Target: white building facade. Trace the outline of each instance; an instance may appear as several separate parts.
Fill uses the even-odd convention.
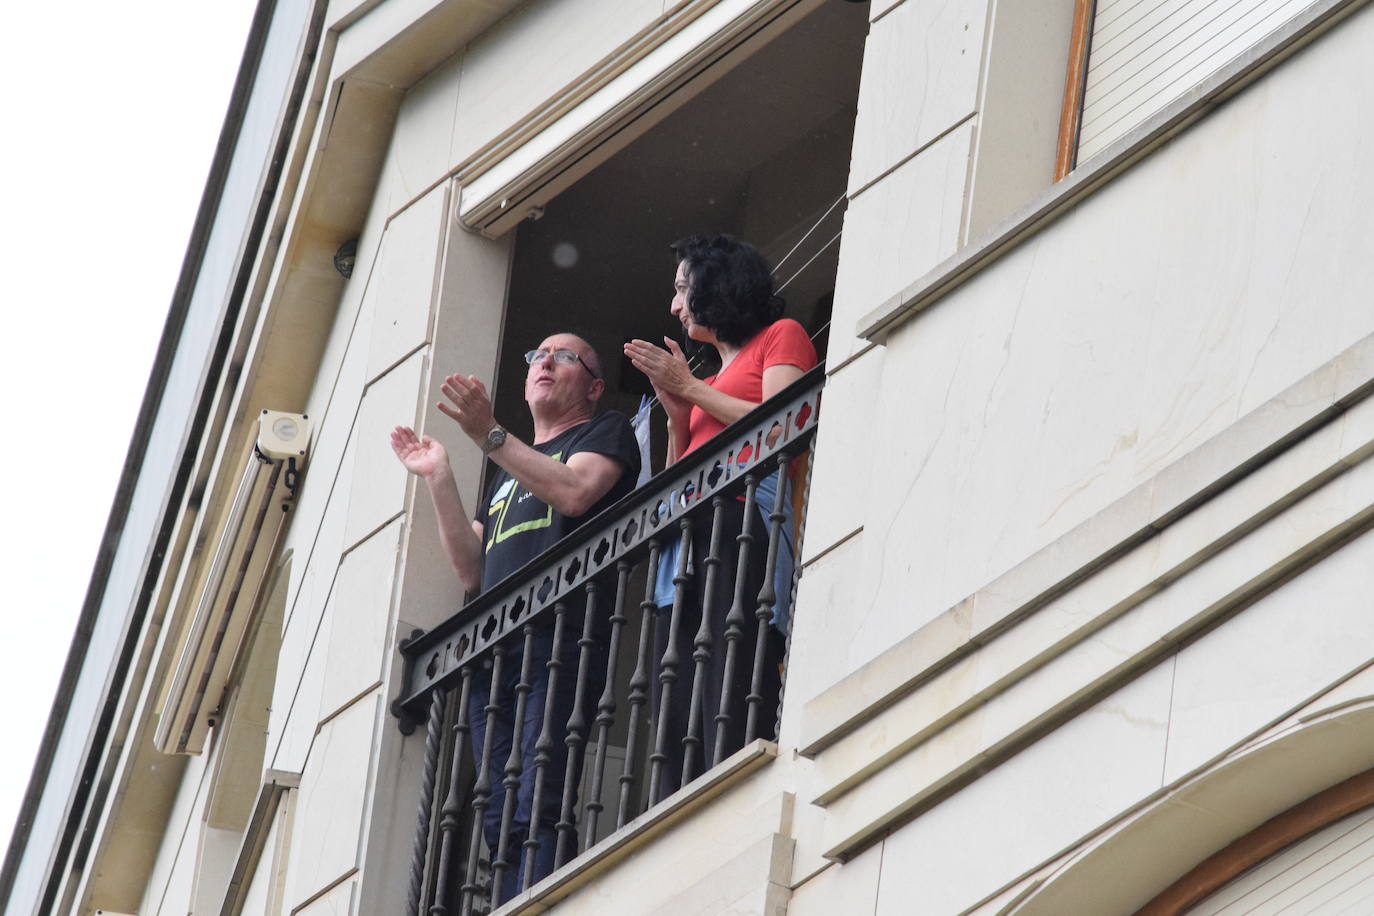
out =
[[[1374,805],[1374,571],[1374,233],[1372,7],[1362,0],[956,0],[318,0],[263,0],[60,695],[0,879],[7,914],[488,913],[491,859],[470,828],[480,760],[460,729],[463,685],[497,654],[517,661],[524,615],[559,615],[598,570],[618,610],[607,700],[584,699],[575,848],[555,873],[496,906],[504,913],[962,914],[1374,912],[1374,866],[1364,849]],[[707,495],[743,493],[747,477],[714,479],[710,461],[662,474],[504,590],[468,604],[439,544],[429,500],[389,452],[389,429],[409,423],[448,444],[467,506],[477,504],[484,460],[434,405],[440,380],[458,370],[490,381],[500,421],[524,437],[520,353],[555,330],[577,330],[604,354],[610,405],[632,413],[644,388],[618,347],[669,328],[673,239],[721,230],[752,240],[776,263],[790,311],[821,343],[824,366],[733,429],[721,462],[803,462],[800,544],[781,697],[779,722],[675,794],[651,791],[656,719],[634,684],[644,633],[668,619],[643,608],[646,570],[683,521],[710,519]]]

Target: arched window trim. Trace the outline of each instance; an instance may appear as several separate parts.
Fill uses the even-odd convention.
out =
[[[1374,769],[1370,769],[1318,793],[1272,818],[1204,860],[1168,887],[1137,912],[1137,916],[1165,916],[1183,913],[1256,864],[1334,822],[1374,803]]]

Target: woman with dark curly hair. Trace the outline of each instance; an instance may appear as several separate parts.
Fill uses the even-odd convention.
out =
[[[753,246],[723,234],[714,238],[690,237],[671,245],[678,262],[670,311],[681,322],[686,338],[715,348],[722,368],[713,376],[696,379],[677,341],[664,337],[665,349],[640,339],[625,344],[625,355],[648,376],[668,417],[667,465],[698,448],[816,365],[818,354],[800,323],[780,316],[784,304],[774,291],[770,266]],[[689,721],[692,677],[689,659],[704,607],[712,608],[708,625],[713,649],[702,696],[702,739],[686,769],[694,776],[709,768],[716,741],[716,725],[724,673],[725,621],[733,600],[737,565],[732,536],[717,571],[713,596],[705,595],[703,575],[695,575],[677,628],[679,653],[685,660],[671,695],[669,735],[684,735]],[[749,692],[750,667],[755,651],[756,627],[747,624],[736,655],[742,661],[732,674],[731,695],[736,699],[722,743],[727,754],[742,746],[744,735],[744,698]],[[779,552],[779,600],[769,632],[765,674],[774,682],[764,696],[775,696],[782,641],[788,625],[786,595],[791,578],[790,524]],[[759,512],[746,519],[742,501],[728,500],[724,531],[733,532],[749,527],[756,545],[767,545],[766,515],[771,512],[778,487],[775,473],[758,486]],[[745,594],[754,599],[762,586],[765,549],[755,548],[744,576]],[[674,739],[663,771],[664,794],[677,786],[683,769],[683,750]],[[699,567],[711,547],[709,525],[695,526],[689,562]],[[770,701],[761,710],[759,736],[772,737],[776,710]],[[659,659],[667,648],[667,620],[657,629]]]
[[[705,379],[694,378],[679,344],[665,336],[666,350],[639,339],[625,345],[626,356],[650,379],[668,418],[668,465],[689,453],[816,365],[817,355],[804,328],[795,320],[779,318],[784,304],[773,292],[772,274],[764,258],[752,245],[723,235],[708,239],[693,235],[670,246],[679,260],[670,311],[681,323],[687,338],[714,347],[720,357],[721,371]]]

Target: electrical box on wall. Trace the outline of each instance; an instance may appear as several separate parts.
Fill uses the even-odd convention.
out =
[[[258,453],[269,460],[303,459],[306,453],[309,433],[308,416],[263,409],[259,416],[257,447]]]

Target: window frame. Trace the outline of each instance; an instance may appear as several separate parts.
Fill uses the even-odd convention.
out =
[[[1062,181],[1076,166],[1093,22],[1096,10],[1096,0],[1075,0],[1066,76],[1055,162],[1054,182]]]

